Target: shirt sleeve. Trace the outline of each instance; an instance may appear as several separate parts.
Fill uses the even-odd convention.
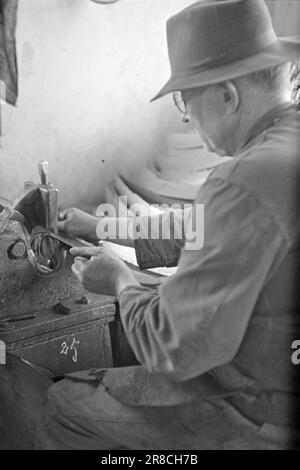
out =
[[[162,214],[151,216],[145,216],[137,218],[136,223],[138,235],[134,240],[134,244],[138,265],[141,270],[159,267],[173,267],[177,266],[181,251],[185,243],[183,229],[184,211],[181,209],[166,211]]]
[[[207,181],[198,195],[196,203],[204,203],[204,245],[202,249],[194,249],[191,243],[182,250],[177,272],[165,281],[156,289],[139,286],[126,288],[121,292],[119,301],[122,322],[129,341],[138,360],[151,371],[169,375],[178,380],[186,380],[200,375],[216,367],[229,362],[234,358],[241,344],[250,318],[263,287],[268,280],[276,266],[284,259],[288,250],[287,243],[278,224],[256,197],[238,186],[221,179],[216,178]]]

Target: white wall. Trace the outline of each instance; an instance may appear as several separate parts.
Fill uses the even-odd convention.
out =
[[[66,206],[90,204],[99,201],[103,195],[103,182],[106,165],[114,159],[118,162],[131,161],[135,158],[143,160],[161,151],[167,130],[183,129],[170,97],[150,105],[149,101],[169,77],[165,29],[165,21],[171,15],[191,3],[191,0],[122,0],[118,3],[105,6],[96,4],[88,0],[20,0],[17,31],[17,44],[19,71],[19,96],[17,108],[6,105],[2,113],[4,135],[1,139],[0,158],[0,195],[12,198],[22,189],[24,180],[37,180],[36,165],[39,160],[46,159],[50,162],[51,179],[60,189],[62,204]]]

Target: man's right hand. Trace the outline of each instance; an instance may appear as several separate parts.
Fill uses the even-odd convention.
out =
[[[66,233],[73,236],[82,238],[91,242],[95,243],[98,239],[96,233],[96,229],[99,219],[83,211],[76,208],[70,208],[72,209],[67,209],[60,212],[59,215],[58,230]]]

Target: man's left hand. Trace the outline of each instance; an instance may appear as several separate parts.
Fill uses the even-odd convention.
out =
[[[118,295],[123,288],[133,284],[134,285],[138,284],[132,272],[122,260],[117,256],[109,251],[108,247],[82,247],[78,248],[73,248],[69,251],[75,259],[71,269],[82,284],[85,289],[96,294],[111,295]]]

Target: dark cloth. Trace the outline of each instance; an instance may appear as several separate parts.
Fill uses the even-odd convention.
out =
[[[15,36],[16,32],[17,16],[18,0],[1,0],[0,3],[0,81],[2,82],[1,87],[1,98],[6,100],[10,104],[15,105],[17,100],[18,92],[18,74],[16,52],[16,41]]]
[[[138,286],[124,289],[119,298],[121,319],[130,344],[141,366],[85,372],[74,374],[50,388],[47,403],[40,421],[37,440],[38,448],[55,449],[90,448],[97,449],[118,447],[172,449],[281,449],[294,448],[300,443],[295,408],[300,397],[295,383],[297,368],[291,361],[291,343],[300,337],[298,278],[299,252],[300,206],[296,196],[300,181],[300,116],[292,106],[278,108],[264,118],[247,137],[234,159],[217,168],[199,192],[196,202],[205,203],[204,249],[196,251],[185,248],[181,251],[177,273],[155,287]],[[170,241],[167,256],[178,253],[178,244]],[[147,262],[146,254],[152,247],[148,241],[143,260]],[[154,249],[156,258],[163,252]]]
[[[181,251],[185,244],[183,227],[182,223],[184,220],[184,210],[179,209],[172,211],[172,218],[169,210],[164,213],[156,216],[143,216],[136,219],[139,237],[134,239],[134,245],[138,264],[140,269],[143,270],[159,267],[177,267]],[[155,239],[151,235],[151,229],[155,223],[158,227],[158,232]],[[163,236],[163,228],[166,224],[170,233],[169,239]],[[176,239],[174,235],[178,236]]]

